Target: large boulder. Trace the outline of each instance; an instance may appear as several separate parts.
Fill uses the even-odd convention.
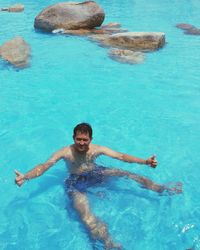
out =
[[[20,37],[15,37],[15,38],[11,40],[4,43],[0,48],[0,56],[5,60],[17,67],[25,67],[27,66],[29,62],[30,52],[30,48],[28,44]]]
[[[104,45],[118,48],[134,50],[142,50],[149,51],[156,50],[164,46],[165,42],[165,34],[161,32],[125,32],[123,33],[119,33],[109,36],[104,40],[102,41]]]
[[[64,2],[60,3],[50,6],[45,9],[35,18],[34,27],[48,32],[52,31],[56,29],[60,29],[62,28],[66,30],[89,29],[100,26],[103,23],[105,16],[103,9],[99,5],[93,1],[86,2],[79,3],[75,2]]]

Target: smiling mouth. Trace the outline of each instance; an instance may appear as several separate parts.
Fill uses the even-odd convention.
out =
[[[81,150],[83,150],[87,147],[83,146],[78,146],[77,148]]]

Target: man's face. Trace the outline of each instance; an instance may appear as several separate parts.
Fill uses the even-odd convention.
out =
[[[75,136],[73,137],[75,145],[76,150],[80,152],[87,152],[89,148],[89,145],[92,139],[90,137],[88,133],[82,133],[79,131],[77,131]]]

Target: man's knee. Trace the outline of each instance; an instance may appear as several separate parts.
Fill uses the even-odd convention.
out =
[[[91,232],[93,236],[94,239],[105,239],[103,238],[107,237],[108,231],[107,233],[107,228],[105,224],[105,223],[98,221],[91,230]]]

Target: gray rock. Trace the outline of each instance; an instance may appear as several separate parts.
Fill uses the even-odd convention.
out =
[[[2,58],[15,66],[20,68],[25,67],[27,66],[29,62],[30,52],[31,51],[29,45],[20,37],[15,37],[15,38],[11,40],[4,43],[0,48],[0,55]]]
[[[144,55],[144,53],[140,52],[130,51],[132,50],[115,49],[111,49],[108,53],[110,58],[114,60],[122,63],[137,64],[143,63],[145,58]]]
[[[113,47],[126,49],[135,50],[140,50],[149,51],[156,50],[164,46],[165,42],[165,34],[160,32],[123,32],[125,33],[120,33],[114,34],[110,36],[102,42],[106,45]]]
[[[87,2],[78,3],[76,2],[64,2],[60,3],[50,6],[45,9],[35,18],[34,27],[46,31],[51,31],[56,29],[60,29],[62,28],[66,30],[88,29],[92,29],[99,26],[103,23],[105,16],[103,9],[99,5],[93,1],[89,1]]]

